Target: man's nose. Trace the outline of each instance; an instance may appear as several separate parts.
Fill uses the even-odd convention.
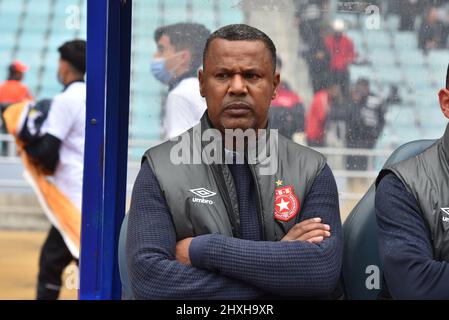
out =
[[[229,87],[228,93],[234,95],[244,95],[248,93],[245,79],[241,76],[241,75],[237,74],[231,78],[231,81]]]

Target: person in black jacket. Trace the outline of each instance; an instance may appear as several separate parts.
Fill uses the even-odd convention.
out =
[[[349,148],[357,148],[372,149],[375,145],[379,136],[383,129],[385,122],[385,105],[383,100],[371,93],[369,80],[363,78],[358,80],[355,86],[352,90],[348,106],[346,140],[346,146]],[[348,156],[346,165],[348,170],[367,170],[368,161],[366,156]]]

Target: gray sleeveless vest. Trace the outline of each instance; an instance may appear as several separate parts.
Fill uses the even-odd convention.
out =
[[[385,167],[381,172],[376,182],[377,185],[387,172],[393,172],[402,182],[406,188],[414,197],[417,201],[423,215],[424,220],[430,233],[434,251],[434,259],[442,261],[449,261],[449,152],[449,125],[448,125],[443,137],[436,142],[421,154],[391,166]]]
[[[167,141],[148,150],[142,160],[147,160],[158,181],[169,208],[176,231],[178,240],[188,237],[192,237],[204,234],[216,233],[228,236],[240,237],[240,224],[237,194],[232,175],[227,165],[220,161],[210,162],[216,152],[206,152],[212,145],[217,147],[220,152],[224,151],[219,137],[215,136],[212,143],[205,130],[211,128],[206,112],[199,124],[189,130],[180,136],[182,140],[178,141]],[[279,241],[299,219],[301,215],[302,204],[314,181],[325,165],[325,160],[322,155],[310,149],[292,142],[285,137],[276,135],[278,140],[267,134],[268,142],[262,156],[257,159],[256,163],[249,165],[256,185],[258,210],[262,224],[262,230],[261,239],[269,241]],[[284,187],[283,192],[289,193],[286,189],[293,191],[297,198],[298,209],[297,214],[289,219],[275,219],[275,193]],[[173,155],[180,155],[179,150],[186,161],[174,164]],[[273,174],[266,174],[271,170],[265,171],[274,160],[275,164]],[[181,150],[182,142],[188,140],[187,148]],[[287,197],[284,206],[288,199],[293,199]]]

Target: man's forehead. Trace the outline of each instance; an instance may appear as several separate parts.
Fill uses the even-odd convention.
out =
[[[206,59],[216,64],[242,61],[250,62],[255,67],[266,61],[271,61],[271,53],[263,41],[259,40],[229,40],[218,38],[211,41]],[[252,60],[255,56],[259,59]]]
[[[260,52],[265,50],[268,51],[268,48],[262,40],[229,40],[220,38],[216,38],[211,41],[209,46],[209,50],[216,50],[222,52],[228,53],[232,53],[237,51],[242,52]]]

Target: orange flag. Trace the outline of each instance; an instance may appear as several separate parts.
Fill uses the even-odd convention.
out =
[[[79,259],[81,221],[81,211],[50,181],[44,173],[31,162],[29,157],[23,149],[24,144],[19,140],[18,135],[21,128],[20,123],[23,118],[23,113],[31,101],[24,101],[10,106],[4,111],[3,115],[7,130],[11,135],[15,136],[18,150],[24,165],[24,177],[31,185],[45,213],[50,221],[58,230],[61,234],[67,246],[74,257]]]

